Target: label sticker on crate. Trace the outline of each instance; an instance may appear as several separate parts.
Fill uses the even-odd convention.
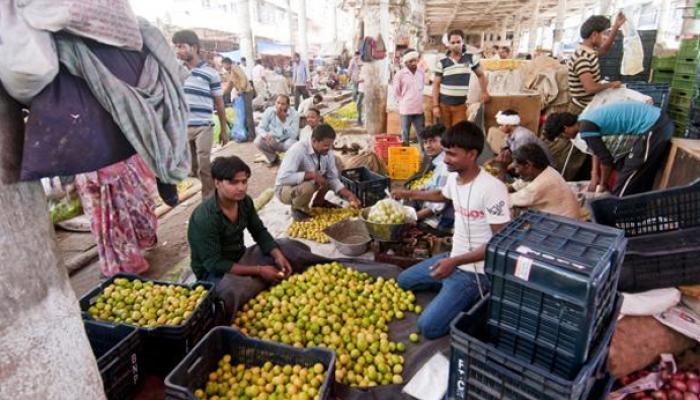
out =
[[[516,261],[516,263],[514,275],[517,277],[526,281],[528,281],[533,263],[533,260],[529,258],[523,256],[519,256]]]

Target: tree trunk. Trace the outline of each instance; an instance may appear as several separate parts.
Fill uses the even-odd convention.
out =
[[[66,271],[57,261],[53,228],[50,222],[44,193],[39,182],[3,183],[9,180],[4,180],[0,186],[0,305],[0,399],[105,399],[102,383],[93,353],[85,334],[76,297],[70,285]],[[0,154],[6,155],[16,150],[12,144],[17,142],[8,138],[22,137],[17,103],[11,100],[0,85]]]

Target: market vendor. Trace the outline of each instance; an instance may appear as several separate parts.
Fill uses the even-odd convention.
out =
[[[496,139],[491,135],[500,134],[504,135],[501,147],[497,150],[497,156],[495,160],[500,162],[507,166],[512,163],[512,153],[520,147],[529,143],[533,143],[541,147],[551,165],[553,161],[547,145],[531,131],[521,125],[521,120],[517,111],[510,109],[499,111],[496,115],[496,121],[498,125],[498,132],[493,131],[489,132],[489,144],[495,143]],[[492,145],[491,147],[497,147]]]
[[[216,284],[216,291],[225,300],[227,312],[230,314],[265,288],[289,276],[292,272],[292,267],[286,255],[295,252],[295,246],[300,243],[285,239],[277,241],[272,237],[258,216],[253,201],[247,194],[248,181],[251,175],[251,170],[241,159],[235,156],[215,158],[211,166],[215,189],[214,195],[203,201],[194,211],[189,221],[187,235],[191,253],[191,267],[198,280],[209,281]],[[244,245],[244,233],[247,229],[258,245],[247,249]]]
[[[568,112],[551,114],[545,123],[545,135],[552,140],[560,135],[571,140],[579,133],[601,165],[600,173],[591,177],[592,184],[596,184],[601,192],[610,192],[619,196],[634,194],[651,190],[657,172],[665,158],[674,129],[673,122],[662,110],[657,107],[640,102],[631,101],[606,104],[577,116]],[[621,135],[639,137],[628,153],[616,160],[604,142],[604,138]],[[615,183],[611,190],[610,179],[613,168],[616,172]]]
[[[551,165],[543,149],[535,143],[528,143],[516,149],[512,154],[516,173],[529,184],[509,196],[512,207],[530,208],[549,213],[575,219],[579,219],[581,215],[580,205],[573,191],[563,178]]]
[[[258,126],[256,132],[257,136],[254,142],[255,146],[263,153],[269,164],[274,165],[279,162],[277,152],[284,152],[288,150],[297,142],[299,133],[299,116],[296,110],[290,106],[290,97],[281,94],[276,97],[275,105],[266,109]]]
[[[309,140],[313,131],[322,121],[321,113],[317,108],[312,107],[307,110],[308,111],[304,114],[306,118],[306,125],[300,130],[299,137],[300,142],[304,141]]]
[[[441,137],[446,130],[443,124],[436,124],[428,127],[423,131],[419,133],[419,137],[422,142],[425,152],[425,158],[430,159],[430,165],[422,172],[422,176],[415,176],[412,181],[413,185],[409,184],[409,188],[416,190],[429,191],[438,190],[444,186],[449,173],[444,162],[445,155],[441,143]],[[443,231],[449,231],[454,226],[454,212],[451,203],[439,202],[416,202],[417,215],[418,221],[422,221],[431,227]]]
[[[334,155],[331,150],[337,134],[329,124],[321,124],[314,129],[309,140],[301,141],[292,146],[286,154],[282,162],[276,178],[275,189],[276,194],[282,203],[291,205],[293,218],[298,219],[305,219],[309,207],[329,207],[324,197],[327,191],[332,190],[348,201],[355,207],[361,207],[361,201],[341,183],[337,169]],[[311,205],[312,197],[314,201]]]
[[[300,102],[299,106],[297,111],[300,116],[306,116],[307,112],[312,108],[318,107],[318,105],[322,103],[324,97],[320,94],[315,94],[314,96],[307,98]]]
[[[486,244],[510,219],[508,190],[503,183],[480,168],[477,159],[484,147],[484,134],[474,123],[463,121],[448,129],[442,137],[442,144],[445,154],[444,161],[450,173],[443,189],[433,191],[397,191],[393,194],[398,198],[434,202],[452,201],[455,211],[455,228],[451,253],[444,253],[420,262],[401,273],[397,279],[399,285],[406,290],[433,290],[439,292],[417,320],[418,329],[429,340],[448,334],[450,321],[488,292],[490,285],[484,271],[484,263]]]

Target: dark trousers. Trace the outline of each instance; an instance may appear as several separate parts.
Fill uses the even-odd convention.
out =
[[[624,196],[648,191],[652,189],[656,175],[666,158],[674,128],[673,121],[663,112],[659,120],[645,136],[635,144],[629,156],[625,158],[622,166],[618,169],[612,193],[618,196]]]
[[[250,300],[262,291],[269,287],[270,283],[258,277],[242,276],[226,273],[223,277],[210,275],[202,279],[216,284],[215,291],[219,298],[223,300],[225,306],[226,320],[230,321],[233,315],[238,311]],[[325,258],[312,254],[308,246],[298,241],[290,239],[279,239],[275,241],[292,266],[293,273],[302,273],[309,265],[328,262]],[[264,254],[257,245],[248,248],[243,256],[237,263],[250,266],[261,265],[275,265],[273,258],[269,255]]]
[[[307,86],[295,86],[294,91],[294,97],[295,103],[293,107],[298,108],[300,103],[300,98],[301,96],[304,100],[305,99],[311,96],[310,95],[306,87]]]
[[[243,97],[244,104],[245,120],[245,126],[247,133],[247,140],[250,141],[254,140],[256,135],[255,133],[254,112],[252,104],[252,101],[254,97],[254,91],[242,93]]]

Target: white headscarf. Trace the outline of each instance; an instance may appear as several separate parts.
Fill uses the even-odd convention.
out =
[[[498,125],[509,125],[516,126],[520,125],[521,120],[520,119],[519,115],[505,115],[500,112],[500,111],[496,114],[496,121]]]
[[[411,51],[403,55],[402,60],[402,61],[404,64],[412,60],[419,59],[420,56],[418,52],[416,51]]]

